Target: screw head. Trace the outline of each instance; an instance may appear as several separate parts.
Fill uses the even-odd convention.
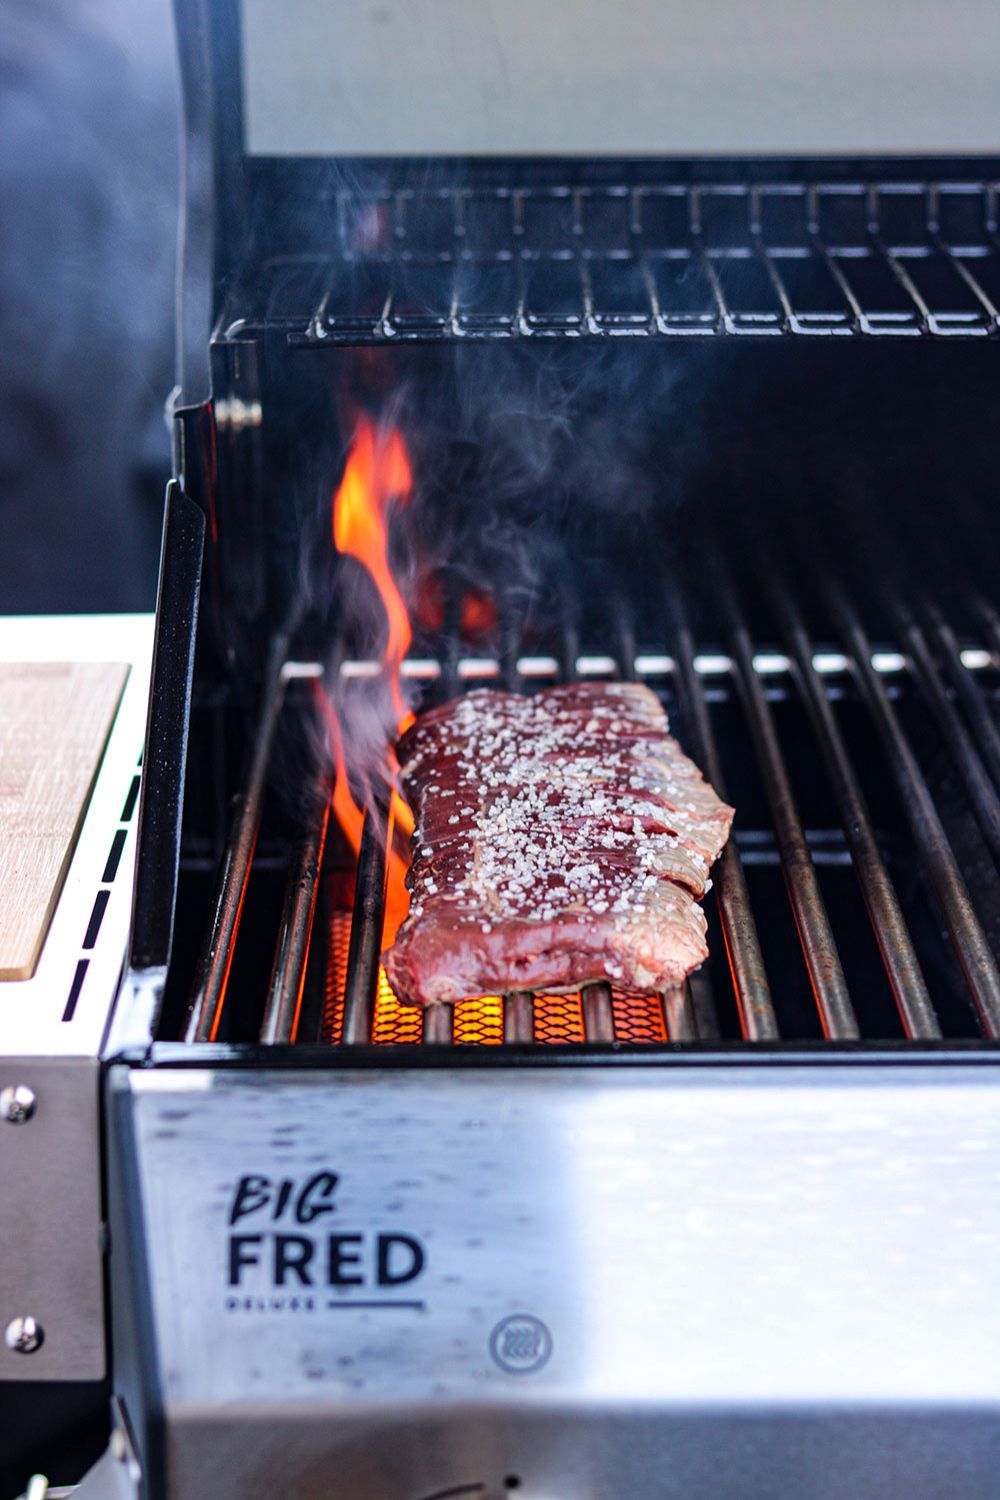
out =
[[[14,1124],[25,1124],[36,1113],[37,1099],[32,1089],[25,1085],[13,1085],[4,1088],[0,1093],[0,1114],[8,1122]]]
[[[42,1346],[45,1337],[42,1325],[31,1315],[22,1315],[14,1318],[9,1322],[5,1330],[5,1343],[11,1351],[23,1354],[32,1354]]]

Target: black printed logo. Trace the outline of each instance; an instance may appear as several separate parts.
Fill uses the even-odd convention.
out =
[[[489,1345],[491,1356],[498,1367],[508,1373],[517,1374],[533,1373],[541,1369],[550,1359],[553,1348],[552,1336],[546,1324],[536,1317],[526,1314],[507,1316],[493,1329]]]
[[[334,1211],[333,1197],[339,1178],[337,1174],[327,1171],[320,1171],[301,1182],[287,1178],[274,1181],[265,1175],[247,1175],[240,1178],[233,1195],[228,1223],[233,1226],[242,1218],[263,1213],[273,1222],[284,1219],[303,1225]]]
[[[423,1302],[394,1297],[392,1293],[417,1281],[425,1271],[427,1255],[421,1240],[413,1234],[372,1230],[329,1220],[338,1211],[334,1198],[341,1178],[332,1171],[319,1171],[306,1178],[271,1178],[262,1174],[244,1175],[234,1187],[228,1216],[227,1283],[231,1293],[226,1305],[233,1311],[242,1309],[312,1311],[318,1305],[312,1292],[336,1293],[335,1299],[324,1302],[325,1307],[388,1307],[422,1309]]]

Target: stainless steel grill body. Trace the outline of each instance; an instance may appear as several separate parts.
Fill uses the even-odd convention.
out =
[[[991,1280],[1000,1234],[1000,1198],[988,1164],[1000,1146],[993,1068],[871,1064],[621,1068],[257,1071],[174,1052],[157,1071],[112,1071],[113,1172],[127,1166],[129,1211],[112,1228],[131,1277],[117,1292],[144,1316],[120,1338],[115,1357],[144,1452],[160,1452],[171,1498],[287,1492],[333,1500],[450,1494],[629,1495],[832,1493],[887,1500],[901,1491],[965,1500],[994,1494],[998,1437],[997,1315]],[[388,1256],[394,1283],[379,1282],[378,1236],[421,1249],[418,1274],[411,1249]]]

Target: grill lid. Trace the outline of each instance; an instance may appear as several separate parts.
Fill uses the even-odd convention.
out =
[[[546,0],[506,0],[503,5],[427,4],[420,0],[374,0],[348,5],[317,4],[314,0],[240,0],[244,148],[251,155],[351,157],[775,155],[995,151],[999,146],[991,59],[1000,51],[1000,16],[988,0],[975,0],[946,15],[934,4],[909,5],[904,27],[892,0],[831,6],[820,0],[785,0],[748,10],[742,0],[693,7],[684,0]]]
[[[900,29],[889,0],[873,7],[774,6],[746,46],[718,49],[728,16],[676,3],[592,4],[501,7],[502,15],[463,6],[421,7],[413,0],[339,8],[293,0],[277,9],[259,0],[176,0],[187,135],[178,384],[188,406],[209,396],[205,337],[216,322],[242,335],[263,321],[315,342],[531,333],[796,332],[986,333],[996,326],[992,182],[1000,173],[989,59],[1000,46],[1000,14],[984,0],[963,8],[940,38],[937,7],[921,7]],[[741,34],[736,0],[728,0],[732,34]],[[888,38],[872,68],[871,36]],[[375,232],[359,249],[358,222]],[[833,190],[817,200],[811,183]]]

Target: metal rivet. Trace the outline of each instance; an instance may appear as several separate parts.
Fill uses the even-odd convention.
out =
[[[30,1315],[24,1315],[13,1318],[8,1324],[5,1331],[5,1343],[11,1351],[26,1354],[34,1353],[42,1346],[45,1336],[43,1326]]]
[[[24,1085],[13,1085],[0,1090],[0,1113],[7,1122],[14,1124],[24,1124],[34,1115],[37,1105],[36,1097],[32,1089]]]

